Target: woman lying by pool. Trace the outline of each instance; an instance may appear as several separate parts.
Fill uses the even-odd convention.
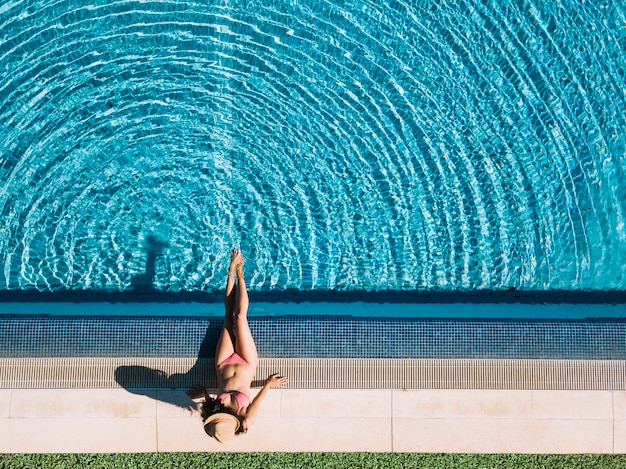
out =
[[[209,395],[205,388],[196,387],[189,391],[190,396],[204,396],[204,401],[201,407],[201,412],[206,433],[220,442],[226,442],[239,434],[247,432],[256,419],[259,407],[270,388],[282,386],[287,383],[288,379],[277,374],[268,377],[259,393],[252,400],[250,396],[252,382],[255,376],[258,362],[257,349],[247,321],[247,313],[249,302],[243,272],[244,257],[239,250],[232,250],[230,259],[225,296],[226,313],[222,330],[216,349],[216,369],[219,390],[217,396]]]

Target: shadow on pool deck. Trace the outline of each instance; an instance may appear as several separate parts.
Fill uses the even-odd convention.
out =
[[[185,373],[177,373],[169,376],[165,371],[138,365],[120,366],[115,371],[115,381],[122,387],[131,393],[144,395],[186,409],[197,409],[196,404],[187,394],[159,393],[153,389],[187,389],[197,385],[213,390],[217,385],[217,379],[214,367],[215,348],[219,337],[220,330],[209,327],[206,332],[200,346],[195,364]]]

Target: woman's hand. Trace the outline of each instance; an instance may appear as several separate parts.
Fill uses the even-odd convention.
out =
[[[288,378],[286,377],[281,376],[278,374],[275,374],[271,375],[267,378],[266,383],[269,387],[274,388],[282,386],[288,383]]]

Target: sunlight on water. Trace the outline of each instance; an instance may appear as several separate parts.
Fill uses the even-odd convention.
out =
[[[0,250],[3,262],[2,289],[74,290],[124,290],[150,285],[165,291],[219,290],[222,286],[229,248],[242,247],[251,289],[283,289],[320,290],[626,289],[626,177],[626,7],[624,2],[442,2],[338,2],[203,2],[97,1],[88,6],[78,0],[12,1],[0,7],[0,112]]]

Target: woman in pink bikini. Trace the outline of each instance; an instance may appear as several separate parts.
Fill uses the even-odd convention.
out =
[[[247,313],[249,302],[243,272],[244,257],[239,250],[232,250],[230,259],[225,296],[226,313],[223,328],[216,349],[216,367],[219,391],[217,396],[210,396],[204,388],[194,388],[189,394],[201,393],[206,398],[201,407],[201,413],[204,423],[205,432],[222,443],[241,433],[245,433],[256,420],[259,406],[270,388],[282,386],[287,383],[288,379],[277,374],[268,377],[259,393],[251,401],[250,394],[252,381],[255,377],[258,360],[256,346],[247,321]]]

